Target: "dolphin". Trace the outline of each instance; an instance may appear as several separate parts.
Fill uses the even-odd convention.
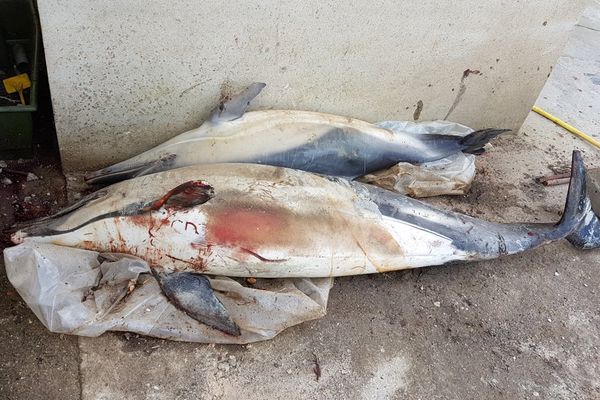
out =
[[[11,235],[15,244],[30,240],[106,252],[126,253],[140,257],[148,262],[164,293],[171,302],[194,318],[228,334],[239,335],[239,329],[213,293],[204,274],[263,278],[330,277],[377,273],[457,262],[489,259],[522,252],[565,237],[578,248],[596,248],[600,246],[600,224],[586,192],[586,172],[580,152],[573,154],[571,181],[562,218],[556,223],[503,224],[485,221],[455,212],[441,210],[417,200],[366,184],[279,167],[254,164],[215,164],[197,165],[140,177],[112,185],[90,195],[64,211],[21,228]]]
[[[265,83],[254,83],[238,94],[220,103],[213,111],[208,120],[199,127],[181,134],[139,155],[87,175],[84,179],[89,183],[108,183],[165,170],[203,163],[245,163],[266,164],[352,179],[402,162],[421,163],[438,160],[458,152],[482,154],[484,145],[507,129],[486,129],[473,132],[466,136],[430,134],[395,133],[388,129],[357,119],[316,112],[289,110],[267,110],[246,112],[251,101],[265,87]]]

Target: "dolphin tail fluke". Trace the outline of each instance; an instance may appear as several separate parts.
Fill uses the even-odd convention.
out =
[[[600,219],[591,209],[583,222],[581,224],[575,231],[566,238],[574,247],[581,249],[595,249],[600,247]]]
[[[579,151],[573,151],[571,177],[565,207],[561,219],[543,238],[549,241],[565,238],[574,246],[581,249],[591,249],[600,247],[600,220],[595,213],[592,207],[587,187],[587,171],[583,162],[581,152]]]
[[[594,249],[600,247],[600,218],[597,216],[600,211],[600,194],[598,180],[588,179],[586,183],[586,195],[585,214],[582,220],[575,230],[566,239],[574,246],[580,249]]]
[[[502,133],[510,131],[510,129],[484,129],[475,131],[461,138],[459,142],[463,147],[463,152],[465,153],[474,154],[478,155],[484,153],[484,147],[488,142]]]
[[[153,268],[151,269],[158,282],[164,294],[172,304],[192,318],[204,324],[233,336],[240,336],[241,332],[239,327],[231,318],[227,310],[221,302],[215,295],[208,279],[204,276],[200,274],[187,272],[159,273]]]
[[[120,164],[116,164],[106,168],[98,170],[89,174],[84,177],[85,182],[89,184],[109,184],[132,178],[166,170],[173,166],[175,158],[175,155],[168,155],[156,160],[142,163],[122,165]]]
[[[561,219],[556,225],[556,229],[567,234],[575,231],[582,222],[590,209],[590,203],[587,195],[586,182],[586,178],[587,172],[580,151],[573,151],[571,175],[565,206]]]

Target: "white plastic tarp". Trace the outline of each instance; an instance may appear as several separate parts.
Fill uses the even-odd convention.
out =
[[[101,254],[97,252],[28,241],[22,244],[5,250],[4,255],[7,276],[14,287],[43,324],[52,332],[89,336],[98,336],[107,331],[127,331],[172,340],[213,343],[247,343],[269,339],[288,327],[325,315],[329,291],[333,282],[332,278],[312,279],[260,279],[252,286],[244,285],[243,281],[224,277],[208,277],[216,295],[241,329],[242,335],[238,337],[230,336],[194,320],[173,306],[162,293],[146,262],[136,257],[120,254]]]

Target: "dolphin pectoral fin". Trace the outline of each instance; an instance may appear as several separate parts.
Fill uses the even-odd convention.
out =
[[[185,272],[177,272],[168,274],[156,273],[153,268],[153,272],[164,294],[170,302],[189,316],[198,321],[213,328],[233,336],[240,336],[241,332],[239,327],[231,318],[226,308],[215,295],[208,279],[203,275],[195,273]]]
[[[246,111],[250,103],[262,90],[267,85],[264,83],[255,82],[239,93],[230,97],[230,98],[223,100],[212,112],[208,120],[213,123],[215,123],[234,120],[240,118]]]
[[[173,167],[176,156],[175,154],[170,154],[155,160],[128,166],[122,166],[118,164],[93,172],[83,178],[89,184],[108,184],[149,174],[162,171]]]

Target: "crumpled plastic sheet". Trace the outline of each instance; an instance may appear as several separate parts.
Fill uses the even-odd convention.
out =
[[[416,164],[401,162],[387,169],[366,175],[357,180],[413,197],[429,197],[443,195],[463,195],[469,190],[476,172],[475,165],[475,156],[470,154],[457,153],[445,158],[431,162]],[[441,134],[461,136],[465,136],[475,130],[460,124],[446,121],[435,121],[418,123],[406,121],[385,121],[377,124],[378,126],[389,129],[394,132],[407,132],[415,134]]]
[[[234,321],[240,326],[242,333],[240,337],[230,336],[196,321],[170,303],[162,293],[146,262],[136,257],[112,253],[103,254],[91,251],[28,241],[22,244],[3,250],[7,276],[14,287],[43,324],[52,332],[96,337],[107,331],[127,331],[150,336],[173,340],[209,343],[247,343],[270,339],[285,329],[305,321],[325,316],[329,292],[333,282],[333,278],[309,279],[257,279],[257,283],[251,287],[246,287],[237,280],[225,277],[208,277],[217,297],[227,309]]]

